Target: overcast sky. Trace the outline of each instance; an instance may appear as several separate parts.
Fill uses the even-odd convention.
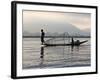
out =
[[[54,27],[56,26],[57,29],[57,25],[62,24],[61,27],[65,28],[66,29],[65,25],[66,27],[68,23],[82,30],[87,29],[89,29],[91,26],[91,14],[87,13],[71,13],[67,12],[69,13],[65,12],[67,13],[63,12],[49,12],[43,11],[45,12],[41,11],[23,11],[23,31],[32,32],[39,32],[42,28],[48,30],[48,32],[51,27],[53,32],[55,28]],[[54,26],[51,26],[51,24],[54,25]]]

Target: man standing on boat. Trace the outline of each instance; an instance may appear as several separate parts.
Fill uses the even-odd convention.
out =
[[[41,43],[43,46],[44,40],[44,38],[45,34],[42,28],[41,30]]]

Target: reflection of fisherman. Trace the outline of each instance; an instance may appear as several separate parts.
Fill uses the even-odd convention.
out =
[[[39,54],[41,54],[40,58],[43,58],[44,56],[44,47],[41,47],[41,53]]]
[[[41,47],[40,56],[40,64],[39,65],[41,69],[44,65],[43,62],[44,64],[44,47]]]
[[[44,42],[44,38],[45,34],[42,28],[41,30],[41,41],[42,45]]]

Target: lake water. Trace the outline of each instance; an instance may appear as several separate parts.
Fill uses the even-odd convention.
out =
[[[41,68],[56,68],[71,67],[77,67],[90,66],[91,57],[90,46],[91,48],[90,42],[90,38],[78,38],[74,39],[77,40],[77,39],[81,41],[86,40],[87,40],[89,41],[83,44],[78,47],[79,46],[70,47],[72,46],[60,46],[46,47],[42,45],[41,46],[40,38],[23,38],[23,48],[22,59],[22,63],[23,69]],[[65,41],[65,42],[69,42],[67,41],[69,40]],[[48,38],[45,39],[48,40]]]

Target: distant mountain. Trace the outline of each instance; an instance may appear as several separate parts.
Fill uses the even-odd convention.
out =
[[[81,30],[73,25],[68,23],[53,23],[55,22],[50,23],[47,27],[44,28],[44,32],[46,28],[46,31],[49,31],[47,32],[45,32],[47,36],[50,35],[54,35],[52,36],[56,35],[59,35],[63,33],[69,33],[69,35],[88,35],[86,36],[90,35],[90,32],[88,32],[85,30]],[[34,32],[24,31],[23,34],[25,36],[39,36],[40,34],[40,30],[39,28],[39,32]]]
[[[84,29],[83,31],[87,32],[91,32],[91,29],[89,28]]]
[[[85,34],[85,35],[89,35],[89,37],[91,33],[91,29],[89,28],[83,30]]]

